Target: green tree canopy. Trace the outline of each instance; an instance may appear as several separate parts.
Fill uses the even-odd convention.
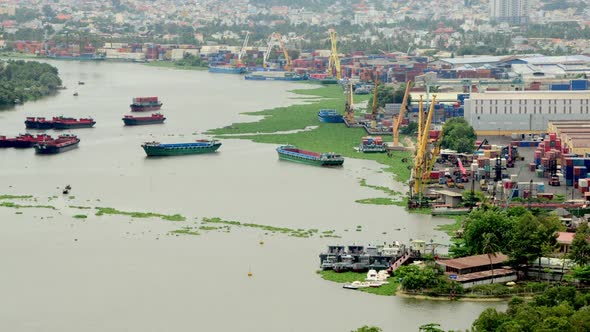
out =
[[[477,136],[473,128],[467,122],[464,118],[456,117],[458,118],[453,118],[445,122],[443,129],[444,136],[441,144],[442,148],[455,150],[460,153],[469,153],[473,152],[475,143]]]
[[[588,240],[590,237],[590,229],[587,223],[581,223],[576,230],[576,233],[573,240],[570,251],[569,256],[574,262],[580,265],[587,265],[590,261],[590,243]]]

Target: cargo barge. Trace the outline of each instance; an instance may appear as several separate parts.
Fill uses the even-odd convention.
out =
[[[156,111],[161,109],[163,103],[158,100],[158,97],[137,97],[132,99],[132,103],[130,106],[132,112],[151,111]]]
[[[141,116],[125,115],[122,119],[126,127],[127,126],[145,125],[156,124],[163,124],[166,119],[163,114],[157,113],[155,113],[150,116]]]
[[[147,142],[141,145],[148,157],[149,156],[166,156],[185,155],[209,153],[215,152],[221,146],[221,142],[214,140],[198,140],[195,142],[167,144],[162,144],[158,142]]]
[[[39,143],[34,146],[36,153],[41,154],[55,154],[71,150],[72,149],[77,148],[80,141],[76,136],[72,135],[61,135],[56,139]]]
[[[261,71],[259,72],[253,72],[245,76],[245,80],[268,80],[275,81],[273,80],[280,81],[297,81],[306,80],[308,76],[300,75],[296,73],[283,71]]]
[[[51,136],[44,134],[37,135],[33,135],[26,133],[28,134],[22,134],[18,136],[13,138],[9,138],[5,136],[0,136],[0,148],[6,148],[10,147],[19,148],[29,148],[33,147],[36,143],[52,140]]]
[[[52,129],[53,127],[53,120],[49,120],[44,117],[27,117],[25,121],[25,125],[27,129]]]
[[[318,118],[320,122],[329,123],[343,123],[344,121],[343,116],[340,114],[334,109],[321,109],[318,113]]]
[[[283,146],[279,146],[276,150],[279,156],[279,159],[311,165],[318,166],[342,166],[344,159],[342,156],[334,153],[318,153],[310,151],[299,149],[294,146],[288,145]]]
[[[53,119],[53,129],[72,129],[87,128],[91,128],[97,123],[91,118],[81,118],[79,119],[62,117],[58,117]]]
[[[58,60],[66,60],[89,61],[102,61],[106,59],[106,55],[104,54],[86,53],[79,54],[75,54],[71,53],[72,54],[50,54],[49,53],[48,58]]]
[[[387,151],[387,148],[382,139],[382,137],[378,136],[374,137],[370,136],[366,136],[364,137],[363,137],[360,145],[359,146],[359,151],[363,152],[364,153],[383,153]]]
[[[215,73],[234,74],[243,74],[247,73],[247,68],[243,66],[221,65],[210,65],[207,70],[211,73]]]

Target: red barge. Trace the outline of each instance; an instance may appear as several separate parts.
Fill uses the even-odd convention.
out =
[[[81,140],[74,135],[61,135],[56,139],[39,143],[34,146],[36,153],[41,154],[55,154],[67,151],[76,148]]]
[[[160,110],[163,103],[158,100],[158,97],[137,97],[132,99],[132,104],[130,105],[131,111],[135,112],[142,111],[155,111]]]
[[[159,124],[163,123],[166,119],[163,114],[157,113],[155,113],[150,116],[141,116],[125,115],[123,119],[122,119],[125,125],[127,126],[140,125]]]
[[[0,136],[0,147],[29,148],[33,147],[34,145],[38,143],[47,141],[52,140],[51,136],[43,134],[34,136],[30,134],[22,134],[14,138],[9,138],[5,136]]]

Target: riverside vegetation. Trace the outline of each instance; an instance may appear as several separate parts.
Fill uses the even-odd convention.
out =
[[[0,62],[0,105],[10,105],[31,100],[37,99],[55,92],[62,82],[58,75],[58,69],[48,64],[33,61],[13,60]]]

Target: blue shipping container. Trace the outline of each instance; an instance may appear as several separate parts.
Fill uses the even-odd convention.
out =
[[[566,91],[570,90],[570,85],[568,84],[550,84],[550,90],[555,91]]]
[[[588,80],[571,80],[570,85],[571,83],[571,89],[574,90],[588,90]]]

